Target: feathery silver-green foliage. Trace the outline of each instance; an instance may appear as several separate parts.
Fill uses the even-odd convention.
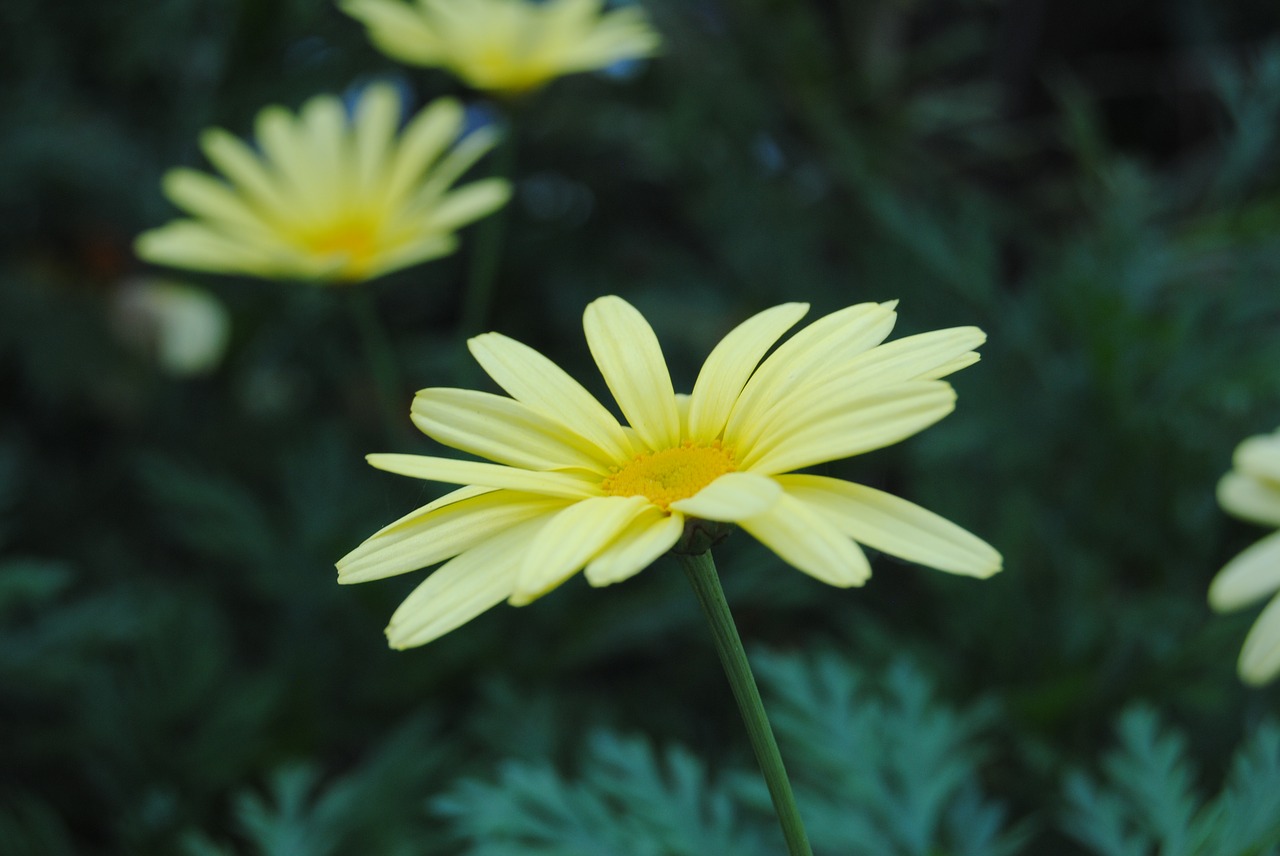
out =
[[[1197,766],[1189,757],[1184,734],[1162,725],[1159,715],[1148,707],[1138,707],[1125,712],[1117,726],[1120,745],[1102,758],[1103,777],[1101,781],[1077,771],[1064,783],[1068,807],[1063,821],[1067,831],[1098,856],[1273,856],[1280,852],[1280,729],[1273,720],[1259,725],[1237,752],[1221,791],[1206,799],[1199,791]]]

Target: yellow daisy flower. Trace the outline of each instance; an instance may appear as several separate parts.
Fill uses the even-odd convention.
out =
[[[709,355],[689,396],[675,394],[657,338],[641,314],[618,296],[596,299],[584,312],[588,346],[628,425],[621,424],[600,402],[544,355],[497,332],[471,338],[469,348],[484,370],[512,397],[446,387],[421,390],[412,404],[412,420],[427,436],[495,463],[399,454],[370,454],[369,463],[383,471],[464,486],[387,526],[338,562],[339,583],[366,582],[446,561],[401,604],[386,630],[392,647],[405,648],[429,642],[503,600],[522,606],[547,593],[584,567],[587,581],[598,587],[630,578],[678,543],[691,520],[737,524],[799,570],[838,587],[861,585],[871,572],[857,541],[894,555],[954,573],[986,578],[1000,569],[1001,556],[983,541],[933,513],[882,491],[837,479],[793,471],[893,444],[938,421],[954,409],[955,391],[940,378],[975,362],[984,334],[973,326],[931,332],[881,344],[895,323],[894,304],[859,304],[816,320],[764,358],[777,340],[807,312],[807,304],[789,303],[759,313],[730,332]]]
[[[1280,674],[1280,530],[1248,548],[1224,566],[1211,584],[1208,595],[1211,606],[1218,611],[1231,611],[1248,606],[1269,595],[1276,595],[1262,612],[1245,640],[1238,662],[1238,671],[1243,681],[1255,685],[1264,684]],[[1251,437],[1240,444],[1234,455],[1233,468],[1219,483],[1217,492],[1220,505],[1233,516],[1272,527],[1280,527],[1280,429],[1273,434]]]
[[[475,89],[511,94],[529,92],[563,75],[603,68],[620,61],[650,56],[659,49],[659,38],[637,6],[603,12],[604,0],[417,0],[416,6],[395,0],[340,0],[341,9],[366,25],[371,41],[388,56],[411,65],[446,68]]]
[[[417,114],[397,137],[401,111],[398,94],[387,84],[366,87],[349,118],[340,98],[320,95],[307,102],[296,117],[280,106],[267,107],[257,116],[256,135],[260,153],[222,129],[210,129],[201,136],[202,150],[229,182],[184,167],[167,172],[162,188],[170,199],[193,216],[144,233],[136,241],[136,253],[147,261],[180,268],[282,279],[356,283],[448,254],[457,247],[455,230],[498,209],[510,196],[508,182],[490,178],[451,190],[453,183],[497,141],[493,130],[476,131],[458,140],[464,123],[463,107],[452,99],[438,99]]]

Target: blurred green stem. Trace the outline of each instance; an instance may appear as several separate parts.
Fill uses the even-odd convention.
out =
[[[687,577],[711,629],[717,651],[746,726],[750,740],[761,768],[791,856],[813,856],[785,768],[737,629],[726,601],[710,551],[696,555],[679,554]]]
[[[463,336],[467,337],[485,332],[491,316],[497,274],[505,235],[507,212],[513,202],[509,202],[477,225],[474,236],[467,287],[464,297],[460,329]],[[517,143],[515,118],[508,111],[505,134],[493,153],[492,164],[492,176],[512,181],[514,177]]]
[[[367,364],[374,381],[381,410],[386,438],[394,445],[402,433],[400,429],[402,412],[400,400],[402,386],[389,337],[378,313],[374,294],[366,283],[350,288],[348,302],[361,342]]]

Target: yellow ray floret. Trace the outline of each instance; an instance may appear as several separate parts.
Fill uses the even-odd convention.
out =
[[[349,117],[339,98],[320,95],[307,102],[297,116],[280,107],[267,107],[257,116],[256,149],[218,128],[202,134],[201,148],[225,180],[182,167],[167,172],[162,186],[168,198],[192,216],[141,234],[136,243],[137,254],[147,261],[179,268],[271,278],[343,283],[363,281],[451,253],[456,247],[455,230],[500,208],[511,194],[507,181],[488,179],[453,188],[458,178],[496,142],[493,130],[480,130],[460,139],[464,119],[462,105],[451,99],[438,99],[419,113],[397,134],[402,108],[394,88],[382,84],[366,87]]]
[[[386,633],[397,649],[425,644],[500,602],[523,605],[548,592],[582,569],[591,585],[603,586],[629,578],[680,543],[690,520],[737,524],[794,567],[824,582],[843,587],[863,584],[871,569],[858,543],[945,571],[980,578],[1001,570],[1001,556],[982,540],[930,511],[879,490],[824,476],[793,474],[793,470],[870,451],[902,440],[946,416],[954,407],[955,393],[941,377],[973,363],[985,334],[973,327],[947,329],[884,343],[895,322],[895,304],[859,304],[818,319],[771,352],[780,337],[807,312],[807,304],[785,304],[762,312],[733,329],[711,352],[688,396],[676,395],[657,337],[640,313],[619,297],[604,297],[587,306],[583,323],[589,348],[627,425],[541,353],[493,332],[468,343],[479,363],[510,397],[455,389],[423,389],[413,402],[412,421],[439,442],[494,463],[400,454],[369,455],[371,465],[395,473],[461,487],[381,530],[338,562],[339,583],[365,582],[444,562],[397,610]]]
[[[1268,596],[1273,596],[1246,637],[1238,662],[1239,675],[1247,683],[1260,686],[1280,675],[1280,531],[1276,531],[1242,552],[1223,567],[1210,586],[1209,602],[1218,611],[1231,611],[1249,606]],[[1218,486],[1219,502],[1225,510],[1237,517],[1280,529],[1280,429],[1272,434],[1252,437],[1240,444],[1235,453],[1233,470],[1223,477]]]
[[[539,88],[557,77],[606,67],[620,61],[650,56],[659,48],[659,38],[638,7],[625,7],[605,13],[603,0],[421,0],[411,4],[396,0],[339,0],[343,10],[366,25],[371,41],[389,57],[409,64],[445,68],[476,89],[515,95]]]

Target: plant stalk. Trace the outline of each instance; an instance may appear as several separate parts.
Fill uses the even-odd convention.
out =
[[[812,856],[812,852],[785,768],[763,705],[756,682],[722,589],[710,550],[697,555],[679,554],[685,572],[711,629],[717,651],[747,729],[748,735],[763,774],[791,856]]]

